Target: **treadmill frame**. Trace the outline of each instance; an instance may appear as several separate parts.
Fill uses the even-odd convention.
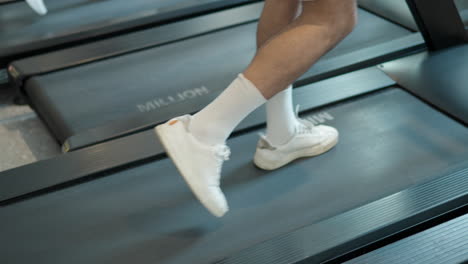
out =
[[[455,3],[454,0],[407,0],[408,5],[425,40],[427,46],[430,51],[435,51],[443,49],[468,42],[468,35]]]

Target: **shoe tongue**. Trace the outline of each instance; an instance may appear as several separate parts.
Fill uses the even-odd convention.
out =
[[[302,119],[300,119],[298,123],[297,128],[300,132],[305,132],[311,130],[315,125],[312,123],[306,120]]]

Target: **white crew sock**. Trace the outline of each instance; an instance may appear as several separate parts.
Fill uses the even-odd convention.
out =
[[[207,144],[213,145],[220,144],[224,144],[226,140],[234,129],[247,115],[266,102],[265,98],[250,80],[249,80],[241,73],[217,98],[204,108],[193,116],[189,129],[194,136],[199,140]]]
[[[274,146],[282,145],[290,140],[294,136],[296,129],[297,123],[297,119],[293,109],[292,100],[292,84],[284,90],[278,93],[267,101],[266,105],[267,127],[266,133],[266,137],[270,143]]]

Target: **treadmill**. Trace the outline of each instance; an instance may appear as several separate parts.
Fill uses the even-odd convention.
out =
[[[163,150],[152,129],[85,148],[57,157],[0,173],[1,255],[5,263],[231,263],[328,263],[353,260],[371,249],[386,249],[382,242],[417,227],[425,227],[426,233],[464,226],[468,199],[468,125],[411,90],[412,85],[429,85],[422,74],[415,74],[415,82],[400,84],[397,71],[387,74],[383,68],[370,67],[297,87],[294,92],[295,100],[303,106],[302,118],[332,125],[342,131],[339,146],[313,159],[302,159],[275,171],[265,171],[255,168],[251,161],[258,138],[256,133],[263,129],[264,120],[254,113],[233,135],[228,142],[232,150],[232,159],[223,165],[222,186],[232,209],[224,218],[214,218],[198,203]],[[447,0],[437,12],[448,19],[434,21],[432,16],[421,14],[418,19],[435,22],[420,24],[430,50],[424,63],[412,60],[408,65],[420,67],[434,63],[446,69],[452,66],[451,59],[468,49],[466,34],[443,36],[436,34],[441,21],[451,20],[458,29],[461,22],[451,18],[455,11]],[[433,85],[451,92],[466,87],[468,62],[460,60],[460,70],[436,72],[441,80],[454,80]],[[367,89],[367,93],[334,99],[330,87],[341,88],[346,92],[350,86]],[[438,0],[409,0],[415,7],[415,13],[431,4],[441,4]],[[464,239],[449,242],[451,248],[464,250]],[[455,251],[451,256],[463,261],[465,251]],[[405,62],[409,56],[388,63]],[[409,245],[403,238],[403,247]]]
[[[218,95],[238,73],[246,67],[255,52],[255,29],[263,3],[254,3],[206,15],[78,47],[61,50],[16,61],[10,65],[9,72],[18,87],[46,124],[65,152],[74,150],[147,129],[176,115],[196,112]],[[364,68],[392,58],[396,58],[408,53],[424,49],[424,42],[420,35],[359,8],[360,21],[354,32],[322,59],[296,82],[295,86],[318,81],[347,72]]]
[[[0,70],[4,70],[7,64],[16,59],[87,42],[162,24],[243,4],[255,0],[170,0],[137,0],[131,1],[121,0],[103,1],[81,0],[47,0],[46,2],[49,12],[46,16],[39,16],[30,9],[24,1],[8,1],[0,2]]]

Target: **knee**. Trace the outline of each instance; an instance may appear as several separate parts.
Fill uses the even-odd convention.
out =
[[[340,31],[342,34],[346,36],[352,32],[357,24],[358,20],[357,11],[357,6],[355,3],[354,5],[350,5],[349,9],[342,12],[340,17],[339,15],[333,19],[340,21],[339,25],[337,26],[336,30]]]
[[[358,20],[357,13],[357,7],[356,0],[316,0],[312,1],[303,1],[303,10],[300,18],[313,24],[321,26],[328,34],[333,41],[338,41],[342,39],[352,32],[356,25]]]
[[[343,11],[343,12],[339,14],[342,16],[337,16],[333,18],[339,22],[337,23],[332,23],[332,27],[343,35],[346,36],[352,32],[357,24],[358,20],[357,12],[357,8],[354,4],[354,6],[351,6],[349,10]]]

